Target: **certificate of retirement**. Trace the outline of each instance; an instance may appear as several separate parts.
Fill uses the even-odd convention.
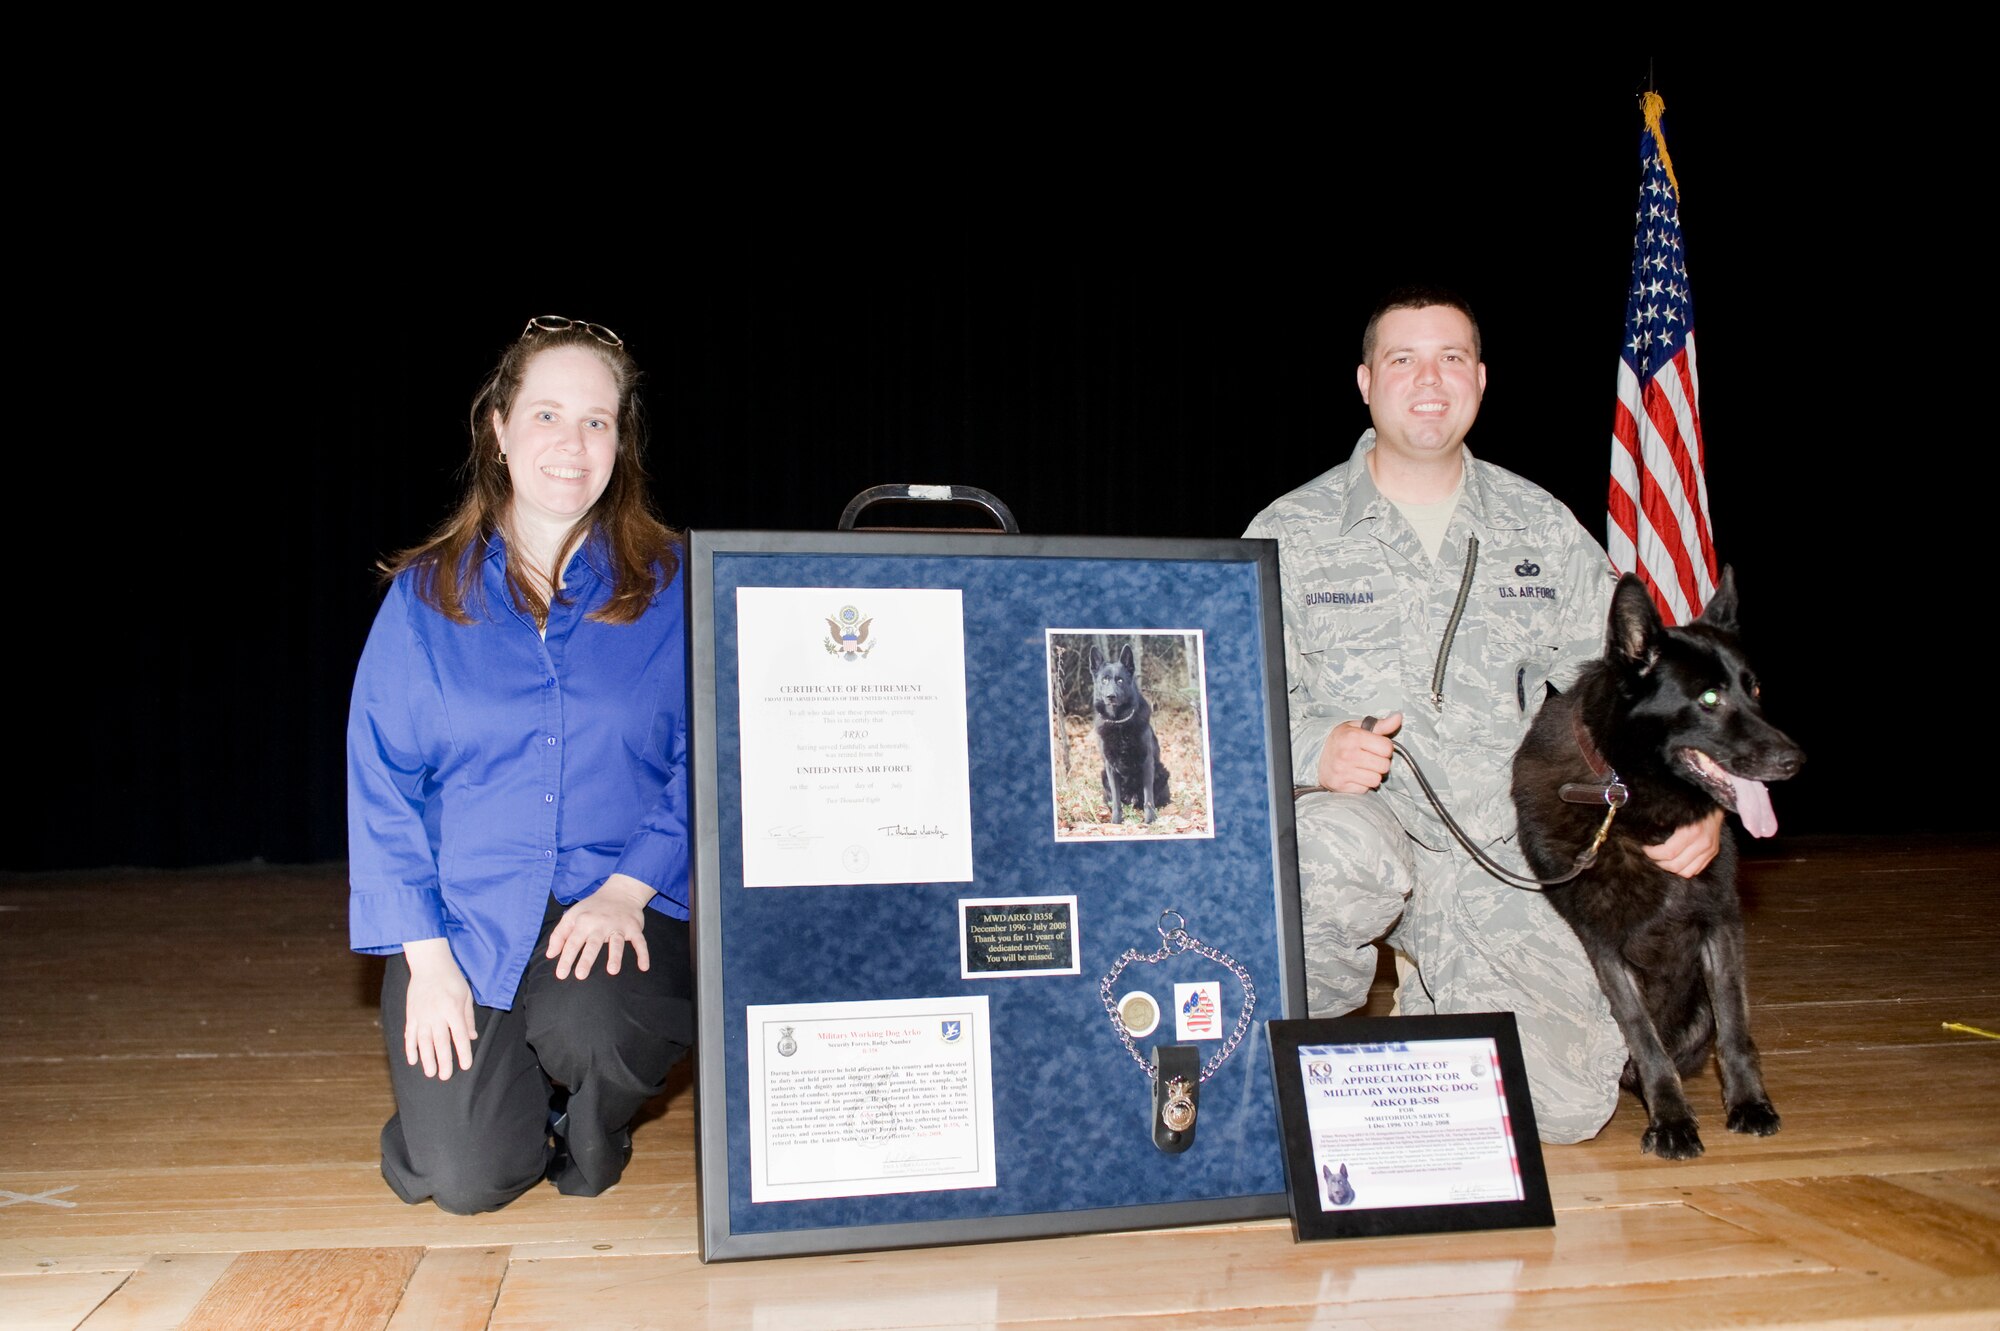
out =
[[[962,599],[958,589],[742,587],[736,592],[744,887],[966,882],[973,880]]]

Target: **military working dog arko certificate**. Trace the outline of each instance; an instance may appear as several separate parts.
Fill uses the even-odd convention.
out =
[[[1312,1125],[1312,1155],[1320,1167],[1321,1207],[1414,1207],[1466,1201],[1519,1201],[1522,1195],[1498,1054],[1491,1039],[1432,1039],[1418,1043],[1387,1041],[1365,1045],[1301,1045],[1298,1055],[1306,1084],[1306,1121]]]
[[[973,880],[962,597],[957,589],[741,587],[736,591],[744,887],[964,882]]]
[[[1378,1237],[1391,1234],[1555,1225],[1514,1013],[1282,1020],[1268,1022],[1295,1237],[1302,1240]]]
[[[1524,1194],[1497,1047],[1492,1037],[1300,1046],[1298,1053],[1322,1210],[1520,1201]]]
[[[750,1143],[750,1192],[752,1203],[995,1187],[996,1177],[990,1024],[985,996],[746,1006]]]

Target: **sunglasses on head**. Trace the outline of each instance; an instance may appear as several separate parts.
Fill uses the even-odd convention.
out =
[[[574,329],[580,329],[602,343],[622,349],[622,339],[608,327],[591,322],[574,320],[560,316],[537,316],[530,319],[524,327],[520,336],[524,338],[535,332],[557,333]]]

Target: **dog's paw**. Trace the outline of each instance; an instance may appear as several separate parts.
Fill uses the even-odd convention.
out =
[[[1769,1136],[1779,1132],[1781,1125],[1780,1116],[1768,1100],[1759,1100],[1731,1107],[1728,1112],[1727,1127],[1732,1132],[1753,1134],[1759,1136]]]
[[[1643,1135],[1641,1143],[1642,1152],[1673,1160],[1693,1159],[1702,1155],[1705,1149],[1700,1139],[1695,1120],[1687,1118],[1651,1122]]]

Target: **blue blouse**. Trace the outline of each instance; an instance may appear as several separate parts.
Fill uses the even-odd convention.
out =
[[[595,891],[612,872],[622,872],[656,889],[651,908],[686,919],[688,890],[685,655],[681,582],[679,574],[633,625],[605,624],[585,617],[608,600],[613,586],[602,551],[592,539],[571,561],[565,578],[570,605],[552,605],[545,635],[508,600],[502,541],[491,539],[465,604],[477,623],[458,625],[421,601],[408,571],[394,580],[374,623],[357,669],[347,734],[351,946],[370,955],[400,952],[405,941],[445,936],[480,1005],[509,1008],[533,951],[550,893],[566,905]]]

